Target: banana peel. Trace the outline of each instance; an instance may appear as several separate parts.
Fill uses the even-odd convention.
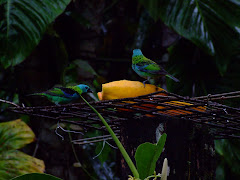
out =
[[[102,85],[102,92],[97,93],[99,100],[111,100],[115,99],[128,98],[135,97],[152,93],[159,91],[165,91],[164,89],[157,87],[154,85],[149,84],[145,84],[145,88],[142,82],[136,81],[122,80],[118,80],[120,81],[115,81],[107,83]],[[190,114],[194,113],[190,111],[177,109],[177,110],[156,111],[160,113],[164,115],[173,116]],[[150,104],[144,103],[145,104],[141,104],[141,106],[137,105],[133,105],[133,107],[140,109],[146,110],[159,109],[165,109],[169,107],[163,106],[159,106],[154,104]],[[193,105],[193,104],[185,102],[175,101],[171,101],[169,102],[165,102],[166,105],[179,106]],[[191,107],[190,109],[203,112],[206,110],[206,107],[200,106],[196,107]],[[122,111],[126,111],[133,112],[134,110],[122,108],[118,108],[118,110]],[[157,117],[154,115],[150,114],[146,114],[146,116],[151,117]],[[132,103],[134,104],[136,102],[130,101],[126,101],[126,103]],[[159,95],[167,96],[166,95],[165,93],[159,93]]]

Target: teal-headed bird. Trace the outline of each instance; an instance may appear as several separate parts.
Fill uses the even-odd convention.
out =
[[[35,93],[30,95],[37,95],[44,96],[49,100],[57,105],[64,104],[66,104],[74,101],[80,98],[80,95],[83,93],[87,93],[92,92],[92,91],[89,86],[82,84],[80,84],[80,85],[64,87],[55,87],[51,89],[41,93]]]
[[[179,82],[179,80],[168,73],[168,72],[155,62],[145,57],[142,53],[140,49],[135,49],[133,50],[132,61],[132,69],[140,76],[146,79],[147,80],[143,81],[144,87],[145,85],[145,83],[151,79],[153,79],[155,80],[163,76],[166,76],[172,79],[176,82]]]

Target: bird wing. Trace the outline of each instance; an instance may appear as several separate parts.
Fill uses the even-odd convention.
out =
[[[73,95],[77,92],[73,90],[68,88],[62,87],[56,87],[54,88],[49,90],[43,93],[53,96],[55,96],[68,98],[73,96]]]
[[[26,96],[37,95],[44,96],[48,95],[53,96],[58,96],[62,97],[60,96],[64,97],[64,94],[61,89],[60,89],[56,87],[54,88],[53,88],[49,90],[43,92],[31,94],[30,94]]]
[[[53,88],[43,93],[53,96],[65,97],[64,92],[58,87],[54,87],[56,88]]]
[[[58,87],[58,89],[60,89],[65,97],[70,97],[75,96],[73,95],[77,93],[78,94],[76,91],[70,88],[64,87]]]
[[[144,60],[146,61],[136,63],[136,65],[139,70],[140,71],[152,74],[159,75],[164,75],[168,73],[156,63],[150,60],[148,61]]]

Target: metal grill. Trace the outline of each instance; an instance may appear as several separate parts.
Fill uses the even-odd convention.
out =
[[[96,108],[108,122],[115,132],[119,133],[119,128],[122,122],[131,119],[128,117],[141,118],[155,118],[156,120],[163,116],[195,122],[193,123],[197,125],[201,124],[208,127],[211,134],[216,138],[240,138],[240,109],[227,106],[211,101],[211,100],[232,98],[239,97],[240,92],[226,93],[225,94],[211,95],[193,98],[185,97],[164,91],[161,91],[133,98],[129,98],[92,102],[89,103]],[[65,122],[79,125],[87,130],[90,128],[105,131],[107,130],[102,125],[102,123],[94,112],[84,103],[77,103],[75,104],[71,104],[59,106],[20,107],[14,107],[9,109],[10,111],[23,114],[45,118],[53,119],[61,122]]]

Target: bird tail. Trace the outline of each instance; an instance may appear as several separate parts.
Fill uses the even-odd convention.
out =
[[[26,95],[27,96],[33,96],[37,95],[44,96],[44,93],[35,93]]]
[[[176,82],[180,82],[178,79],[169,74],[165,75],[170,78]]]

